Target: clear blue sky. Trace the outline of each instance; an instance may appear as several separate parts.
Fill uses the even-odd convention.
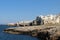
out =
[[[60,0],[0,0],[0,24],[4,24],[7,23],[20,21],[25,20],[32,20],[36,18],[34,17],[41,15],[54,14],[60,13]]]

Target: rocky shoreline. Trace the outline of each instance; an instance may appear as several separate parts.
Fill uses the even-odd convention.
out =
[[[6,32],[12,34],[18,34],[29,35],[34,37],[41,38],[41,39],[46,38],[44,40],[46,39],[47,40],[51,39],[49,40],[55,39],[53,40],[57,39],[56,40],[60,37],[60,26],[55,27],[57,26],[45,26],[47,27],[41,26],[30,26],[28,27],[11,27],[4,30],[4,32]]]

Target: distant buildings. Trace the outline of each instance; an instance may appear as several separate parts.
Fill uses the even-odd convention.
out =
[[[42,18],[43,21],[44,19],[44,24],[51,24],[49,23],[54,24],[60,23],[60,15],[50,15],[44,16],[40,15],[42,16],[38,16]]]
[[[33,20],[33,24],[36,25],[40,25],[44,24],[44,22],[41,17],[37,16],[35,20]]]
[[[20,26],[33,26],[46,24],[59,24],[60,22],[60,15],[50,15],[44,16],[40,15],[42,16],[37,16],[35,20],[31,21],[22,21],[15,23],[10,23],[7,25],[11,25]]]
[[[15,26],[15,23],[9,23],[6,25],[11,26]]]
[[[18,23],[20,26],[30,26],[30,23],[33,21],[22,21]]]

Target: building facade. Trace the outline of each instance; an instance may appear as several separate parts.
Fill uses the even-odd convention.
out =
[[[44,16],[40,15],[42,16],[38,16],[42,18],[43,21],[44,19],[44,24],[55,24],[60,23],[60,15],[50,15]]]

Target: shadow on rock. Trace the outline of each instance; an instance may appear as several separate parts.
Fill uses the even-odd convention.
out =
[[[37,36],[38,40],[50,40],[50,34],[47,32],[39,32]]]

